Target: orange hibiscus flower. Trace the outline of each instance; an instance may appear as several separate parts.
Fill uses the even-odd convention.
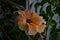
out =
[[[44,32],[44,30],[46,26],[46,24],[45,26],[46,22],[43,18],[43,17],[38,15],[37,13],[33,11],[32,13],[28,10],[23,10],[25,11],[18,10],[20,11],[17,11],[19,15],[19,16],[16,17],[16,20],[18,25],[20,29],[25,31],[26,30],[27,30],[29,35],[35,35],[37,32],[40,33]]]

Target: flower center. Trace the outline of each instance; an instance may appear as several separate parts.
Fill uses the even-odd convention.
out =
[[[27,23],[31,23],[32,21],[29,19],[26,20]]]

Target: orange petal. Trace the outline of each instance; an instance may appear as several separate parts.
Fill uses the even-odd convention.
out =
[[[41,19],[43,18],[41,15],[41,18],[38,14],[37,16],[37,13],[33,12],[31,15],[31,21],[34,23],[39,24]]]
[[[20,17],[21,17],[21,16],[25,18],[26,17],[25,12],[26,11],[24,11],[18,10],[20,11],[17,11]]]
[[[36,31],[39,26],[40,25],[37,25],[33,23],[29,24],[33,26],[31,27]]]
[[[40,21],[39,25],[46,24],[46,21],[44,19],[40,19]]]
[[[29,24],[29,28],[28,33],[30,35],[35,35],[37,32],[34,30],[33,26]]]
[[[44,32],[44,30],[46,27],[46,25],[40,25],[40,27],[38,27],[37,32],[40,33]]]
[[[23,11],[17,11],[19,15],[19,16],[16,17],[16,20],[20,29],[23,30],[26,24],[26,18],[24,14],[26,13]]]
[[[23,25],[26,24],[26,18],[22,17],[24,16],[19,16],[17,17],[18,23],[18,25],[23,24]]]
[[[31,14],[29,10],[25,10],[26,18],[29,19],[31,18]]]
[[[19,28],[23,31],[24,30],[25,31],[26,30],[27,32],[28,28],[28,24],[24,24],[26,25],[20,25]]]

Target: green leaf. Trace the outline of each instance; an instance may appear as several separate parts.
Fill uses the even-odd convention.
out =
[[[40,5],[42,6],[49,0],[43,0],[39,3],[34,4],[38,6]]]
[[[46,15],[50,15],[48,16],[52,18],[54,14],[51,10],[51,5],[49,5],[46,9]]]
[[[57,30],[55,29],[51,31],[53,32],[50,34],[49,40],[57,40]]]
[[[45,14],[45,13],[41,7],[40,12],[40,16],[44,16]]]
[[[28,36],[27,38],[28,34],[27,36],[23,31],[22,33],[20,33],[18,40],[28,40]]]
[[[48,21],[48,15],[46,15],[46,14],[41,8],[40,13],[39,15],[44,17],[43,18],[47,21]]]
[[[15,26],[9,33],[9,37],[10,36],[12,40],[27,40],[27,36],[24,31],[22,31],[17,27],[19,26]]]
[[[50,20],[51,21],[47,21],[47,25],[54,26],[56,24]]]
[[[56,5],[56,0],[50,0],[50,2],[52,5]]]
[[[49,40],[57,40],[57,34],[56,23],[54,20],[51,20],[51,23],[55,24],[53,25],[52,26],[52,27],[50,35]]]
[[[47,6],[46,10],[47,16],[51,11],[51,5],[50,5],[48,6]]]
[[[60,8],[59,7],[55,7],[57,8],[53,11],[56,13],[58,13],[59,16],[60,14]]]
[[[49,15],[51,18],[55,15],[54,14],[53,12],[50,12]]]
[[[47,2],[49,1],[47,0],[42,0],[40,4],[42,6]]]

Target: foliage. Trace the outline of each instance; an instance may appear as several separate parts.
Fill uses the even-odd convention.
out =
[[[15,25],[15,21],[14,20],[18,14],[14,13],[14,11],[19,10],[24,10],[26,6],[25,7],[25,2],[27,1],[24,0],[0,0],[0,5],[1,3],[0,8],[1,6],[0,10],[1,14],[0,12],[0,27],[2,31],[3,37],[4,40],[28,40],[28,37],[25,32],[20,30],[18,27],[18,26]],[[58,40],[56,39],[57,37],[57,32],[56,25],[57,25],[56,21],[52,19],[54,15],[54,14],[58,14],[60,17],[60,8],[57,3],[59,1],[55,0],[42,0],[41,2],[35,3],[34,8],[35,6],[35,10],[37,13],[37,10],[38,6],[42,6],[40,10],[40,15],[44,17],[43,18],[47,21],[47,25],[46,23],[47,27],[45,32],[47,32],[48,27],[51,26],[52,27],[51,30],[49,38],[49,40]],[[46,9],[46,13],[43,9],[43,5],[46,3],[48,2],[49,4]],[[35,37],[31,37],[32,40],[39,40],[36,38],[39,38],[39,35],[35,35]],[[52,5],[53,5],[55,9],[54,9],[52,13]],[[31,7],[34,2],[32,4],[31,2],[30,9]],[[22,6],[21,7],[21,5],[22,5]],[[59,29],[59,31],[60,31],[60,30]],[[45,34],[45,36],[46,36],[46,35]],[[46,39],[46,38],[45,37],[45,39]]]
[[[47,21],[47,27],[52,26],[51,31],[49,38],[49,40],[57,40],[57,32],[56,25],[57,25],[56,21],[55,21],[52,19],[54,15],[54,14],[58,14],[60,17],[60,7],[56,5],[58,5],[57,2],[59,1],[55,0],[42,0],[41,2],[37,2],[35,5],[35,9],[36,11],[38,7],[41,6],[42,6],[40,10],[40,15],[44,17],[43,18]],[[48,2],[49,4],[46,8],[46,13],[44,12],[43,7],[44,4]],[[53,5],[55,9],[52,11],[52,5]],[[46,28],[46,30],[45,33],[47,30]]]

